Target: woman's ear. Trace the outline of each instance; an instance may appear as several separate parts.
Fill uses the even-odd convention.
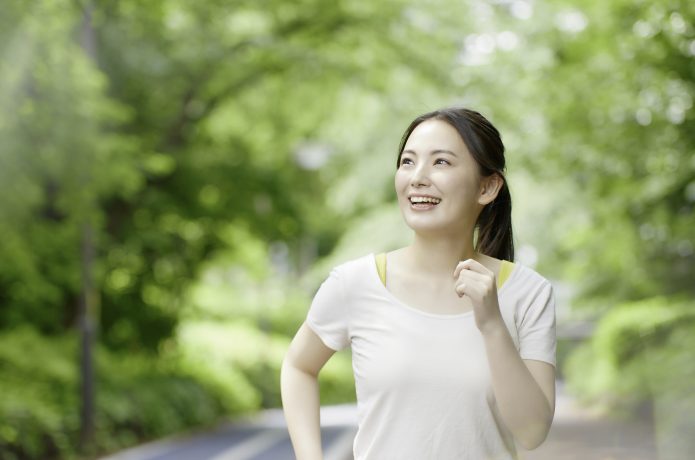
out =
[[[478,200],[479,204],[484,206],[492,202],[497,196],[504,184],[504,180],[498,173],[494,173],[489,176],[481,178],[480,192]]]

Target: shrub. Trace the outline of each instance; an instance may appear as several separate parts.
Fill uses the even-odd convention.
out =
[[[3,459],[33,459],[76,458],[79,429],[79,387],[77,361],[78,342],[75,333],[57,337],[44,337],[29,328],[22,328],[0,334],[0,451]],[[115,354],[97,346],[95,355],[96,367],[95,435],[93,451],[108,451],[127,446],[139,441],[214,422],[227,412],[230,406],[229,401],[241,400],[243,395],[232,396],[197,380],[176,368],[176,363],[149,356],[133,354]]]
[[[247,401],[251,401],[265,408],[281,407],[280,384],[280,372],[281,364],[289,344],[289,339],[282,335],[261,332],[249,322],[242,321],[228,322],[197,321],[185,323],[180,327],[179,339],[183,368],[191,368],[191,373],[204,381],[213,380],[223,386],[238,385],[241,380],[235,382],[231,372],[238,369],[249,382],[249,387],[243,387],[243,393],[247,395]],[[354,400],[354,386],[349,358],[341,353],[332,359],[321,372],[320,379],[322,403],[334,403]],[[242,391],[237,386],[236,391]]]
[[[683,392],[689,383],[695,381],[695,362],[692,355],[695,348],[695,304],[692,300],[676,298],[658,297],[641,301],[628,303],[617,306],[601,319],[591,340],[574,351],[569,357],[566,368],[570,389],[586,401],[602,403],[610,408],[629,410],[644,402],[665,395]]]

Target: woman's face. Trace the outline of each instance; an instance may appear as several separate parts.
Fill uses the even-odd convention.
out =
[[[459,236],[473,229],[479,212],[487,201],[482,194],[482,183],[478,165],[471,155],[456,129],[444,121],[432,119],[421,123],[413,130],[404,147],[395,177],[395,186],[400,208],[407,225],[419,233],[455,234]]]

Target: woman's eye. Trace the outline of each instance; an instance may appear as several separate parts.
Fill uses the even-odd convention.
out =
[[[401,165],[408,164],[412,164],[412,160],[408,158],[403,158],[400,163]]]
[[[435,162],[435,164],[443,164],[450,165],[450,162],[444,159],[437,159]]]

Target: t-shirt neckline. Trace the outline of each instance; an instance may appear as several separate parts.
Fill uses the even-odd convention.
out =
[[[377,269],[376,258],[376,253],[371,253],[369,258],[371,263],[370,264],[371,278],[372,282],[376,282],[381,290],[387,295],[387,297],[399,306],[405,309],[427,317],[442,319],[449,319],[464,318],[473,315],[474,311],[472,310],[466,312],[454,314],[441,314],[428,312],[409,305],[398,298],[382,283]],[[513,263],[513,267],[507,278],[499,288],[498,291],[498,298],[510,282],[511,279],[517,271],[518,263]]]

